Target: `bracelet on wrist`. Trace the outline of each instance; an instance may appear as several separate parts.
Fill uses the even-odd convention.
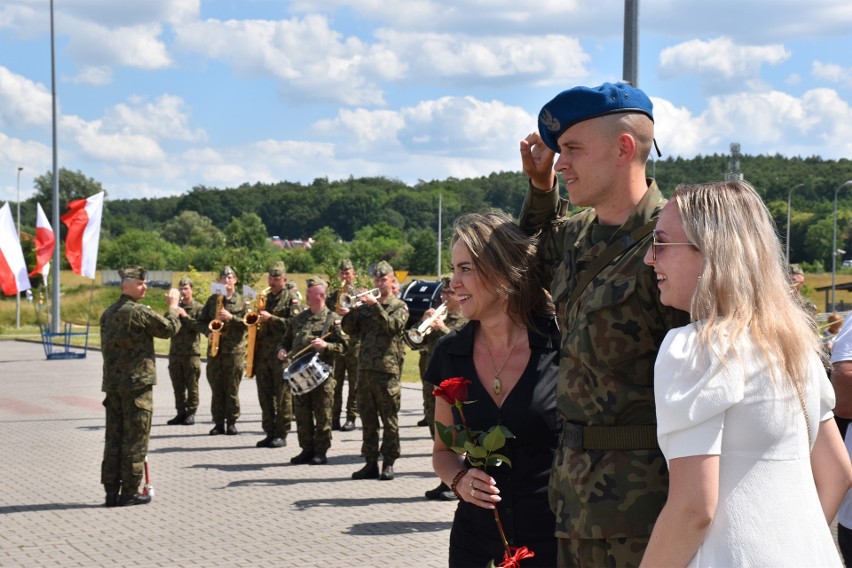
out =
[[[466,474],[469,470],[469,468],[465,467],[458,472],[453,479],[450,488],[454,495],[461,501],[462,497],[459,492],[457,486],[460,481]]]

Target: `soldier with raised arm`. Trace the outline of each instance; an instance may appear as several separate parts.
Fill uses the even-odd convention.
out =
[[[195,325],[195,321],[203,306],[193,298],[193,283],[189,277],[180,278],[178,290],[180,295],[177,311],[181,322],[180,330],[170,341],[168,369],[175,397],[176,416],[167,421],[167,425],[193,425],[195,421],[195,414],[199,405],[199,390],[198,383],[201,372],[200,343],[200,334]]]

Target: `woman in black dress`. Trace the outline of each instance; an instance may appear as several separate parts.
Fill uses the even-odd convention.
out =
[[[509,547],[528,547],[536,556],[523,561],[523,566],[555,566],[556,560],[555,521],[548,503],[548,480],[559,433],[556,399],[559,335],[553,316],[553,308],[533,267],[537,241],[522,233],[506,213],[488,212],[463,215],[456,222],[452,239],[452,288],[460,301],[462,314],[471,321],[467,325],[439,340],[425,378],[436,386],[446,379],[460,377],[470,382],[463,416],[470,430],[485,431],[499,423],[514,434],[498,452],[512,462],[480,469],[472,467],[467,457],[455,453],[436,436],[433,451],[433,466],[437,474],[460,497],[450,537],[449,566],[485,566],[491,559],[500,564],[506,551],[493,513],[496,507]],[[460,424],[461,417],[456,408],[440,397],[436,400],[435,420],[443,425]]]

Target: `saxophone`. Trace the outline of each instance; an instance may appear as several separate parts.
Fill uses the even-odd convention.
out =
[[[243,321],[247,328],[247,343],[246,366],[245,374],[246,378],[254,378],[254,356],[257,334],[260,328],[260,312],[265,309],[268,295],[270,288],[267,288],[258,293],[253,306],[249,302],[249,309],[244,317]]]
[[[207,326],[211,333],[210,342],[210,349],[211,357],[216,357],[219,350],[219,342],[220,336],[224,323],[218,319],[218,314],[223,308],[223,296],[217,293],[216,316],[217,319],[212,320]]]

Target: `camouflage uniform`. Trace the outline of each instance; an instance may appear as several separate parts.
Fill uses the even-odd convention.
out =
[[[187,317],[180,317],[181,327],[177,334],[171,339],[169,352],[168,369],[175,396],[175,406],[178,416],[187,416],[195,414],[199,405],[199,390],[198,383],[201,372],[200,343],[200,332],[196,329],[194,321],[202,311],[202,304],[193,299],[188,305],[179,305],[187,313]]]
[[[463,327],[468,321],[460,312],[453,314],[446,314],[441,327],[433,330],[425,336],[422,349],[420,350],[419,369],[422,384],[423,404],[425,417],[428,423],[430,434],[434,438],[434,426],[435,396],[432,394],[435,388],[434,385],[424,380],[424,377],[435,346],[438,340],[452,331]]]
[[[145,458],[147,454],[153,408],[153,387],[156,383],[156,368],[153,337],[170,338],[180,329],[177,311],[169,310],[164,317],[123,293],[118,300],[104,311],[100,320],[103,367],[102,391],[107,394],[103,403],[106,410],[105,444],[101,475],[101,480],[108,494],[117,494],[120,486],[123,495],[136,494],[143,478]]]
[[[378,461],[379,452],[383,457],[383,465],[391,466],[400,454],[398,423],[398,414],[400,406],[400,345],[402,341],[402,333],[408,318],[408,309],[405,302],[394,296],[390,296],[384,301],[371,306],[363,305],[352,310],[343,317],[342,324],[344,331],[360,341],[358,373],[358,408],[361,415],[363,430],[362,454],[370,464]],[[381,449],[379,445],[379,417],[384,428]]]
[[[358,355],[360,344],[357,338],[346,336],[348,346],[344,353],[336,354],[334,358],[334,370],[335,388],[332,415],[333,420],[339,419],[343,406],[343,393],[344,379],[348,384],[346,404],[346,421],[354,421],[358,416],[357,399],[358,377],[357,371],[358,367]],[[336,310],[338,302],[342,289],[338,288],[330,293],[326,300],[326,306],[332,311]]]
[[[206,375],[211,388],[211,411],[214,423],[219,426],[225,423],[234,424],[240,415],[239,386],[245,366],[246,336],[246,329],[243,319],[246,311],[243,296],[235,291],[231,298],[223,298],[223,307],[234,316],[232,320],[225,322],[220,332],[219,349],[216,358],[210,355],[210,341],[208,347]],[[212,294],[206,302],[197,320],[197,329],[207,332],[209,323],[217,318],[216,310],[218,294]]]
[[[254,358],[254,370],[257,383],[258,398],[262,413],[262,428],[269,437],[285,439],[290,430],[293,413],[293,403],[292,394],[282,381],[283,364],[277,357],[278,344],[281,337],[287,330],[294,317],[301,309],[298,299],[290,289],[285,288],[277,294],[268,294],[265,309],[272,316],[269,320],[260,324],[256,338]]]
[[[334,392],[334,379],[330,378],[308,393],[293,396],[299,446],[307,452],[324,456],[331,444],[331,436],[332,407]],[[309,345],[312,339],[331,331],[330,336],[325,339],[329,346],[318,355],[321,361],[329,363],[346,349],[346,340],[341,328],[339,317],[324,306],[315,315],[308,308],[296,316],[288,327],[283,339],[281,346],[290,353],[297,353]],[[311,354],[313,350],[308,350],[305,354]]]
[[[620,437],[610,426],[627,426],[631,435],[640,431],[645,439],[656,446],[653,371],[658,348],[669,329],[687,324],[688,314],[662,306],[653,270],[642,261],[652,239],[649,232],[637,245],[619,255],[594,277],[572,306],[567,305],[580,273],[606,249],[608,242],[630,239],[630,233],[657,218],[665,202],[655,183],[651,179],[649,190],[621,228],[598,225],[593,208],[568,218],[559,217],[561,208],[557,190],[546,193],[530,188],[521,216],[521,226],[530,234],[542,229],[541,260],[552,279],[552,293],[562,334],[557,403],[564,426],[550,479],[550,504],[556,516],[556,534],[560,539],[560,550],[588,547],[598,538],[601,548],[620,548],[618,565],[638,564],[655,521],[665,501],[668,487],[668,472],[660,448],[619,450],[590,449],[594,444],[576,445],[578,431],[587,439],[597,431],[607,439]],[[587,426],[603,427],[593,432]]]

